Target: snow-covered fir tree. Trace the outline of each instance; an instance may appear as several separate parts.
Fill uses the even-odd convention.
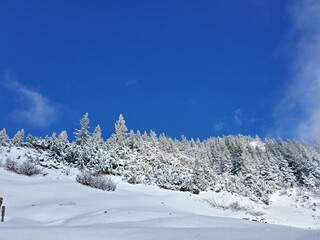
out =
[[[3,146],[7,145],[9,140],[9,138],[6,132],[6,130],[4,127],[0,132],[0,147],[1,145]]]
[[[86,144],[89,140],[90,136],[89,129],[89,118],[88,113],[85,113],[83,117],[80,121],[80,129],[76,129],[75,132],[75,138],[76,142],[78,145],[82,145]]]
[[[22,130],[18,131],[12,139],[11,142],[11,144],[18,147],[22,146],[22,145],[24,141],[24,133],[25,135],[24,129],[20,129]]]
[[[119,119],[116,121],[115,126],[115,133],[113,135],[114,140],[120,145],[124,146],[126,142],[125,142],[127,138],[128,134],[128,130],[126,126],[125,121],[122,115],[123,114],[120,114]]]
[[[61,132],[58,137],[59,141],[63,144],[67,144],[69,142],[68,139],[68,135],[66,130],[65,130],[61,131]]]
[[[101,144],[103,141],[102,137],[102,133],[100,125],[97,125],[94,130],[93,134],[92,135],[92,142],[97,144]]]

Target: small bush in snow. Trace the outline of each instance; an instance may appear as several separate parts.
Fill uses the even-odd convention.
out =
[[[255,211],[251,210],[252,211],[248,211],[247,214],[250,214],[252,216],[259,217],[264,215],[265,213],[259,211]]]
[[[213,199],[205,199],[206,202],[210,205],[215,208],[224,210],[239,211],[247,211],[251,209],[251,207],[246,205],[240,205],[240,203],[236,201],[229,204],[223,204],[218,202]]]
[[[19,168],[18,163],[11,158],[7,158],[5,163],[4,166],[7,170],[14,172],[19,173]]]
[[[31,176],[36,174],[40,174],[41,172],[41,171],[36,165],[36,164],[29,160],[26,161],[25,161],[20,165],[19,169],[19,173],[24,175]]]
[[[227,206],[220,203],[216,201],[212,198],[213,199],[205,199],[205,200],[208,204],[214,208],[226,210],[224,209],[227,209]]]
[[[96,176],[91,173],[87,171],[82,171],[81,173],[76,176],[76,181],[84,185],[99,189],[106,191],[113,191],[116,189],[116,185],[110,178],[106,178],[102,176]]]
[[[3,166],[8,170],[16,173],[25,175],[30,176],[41,173],[41,171],[33,161],[28,160],[19,165],[16,161],[11,158],[8,158]]]
[[[233,202],[228,205],[228,209],[229,209],[233,211],[247,211],[251,209],[250,206],[244,205],[240,205],[239,202],[235,201],[237,202]]]

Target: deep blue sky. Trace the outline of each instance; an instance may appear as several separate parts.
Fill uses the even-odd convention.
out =
[[[85,112],[89,112],[92,130],[99,122],[105,138],[113,132],[114,124],[121,112],[125,117],[129,129],[163,132],[172,137],[204,138],[238,133],[264,137],[274,130],[276,108],[291,80],[289,75],[290,59],[285,52],[292,39],[287,39],[292,23],[288,9],[290,1],[268,0],[255,0],[160,1],[33,1],[1,0],[0,5],[0,111],[0,128],[5,127],[10,136],[23,127],[28,133],[39,136],[66,129],[70,137]]]

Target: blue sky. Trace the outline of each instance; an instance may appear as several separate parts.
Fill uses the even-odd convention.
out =
[[[122,112],[129,129],[163,132],[172,137],[203,138],[233,134],[259,135],[264,138],[277,136],[310,139],[319,135],[320,101],[317,90],[320,90],[319,66],[320,44],[320,3],[315,0],[287,1],[265,0],[149,1],[34,1],[2,0],[0,4],[0,128],[6,128],[10,136],[23,127],[27,133],[40,136],[66,130],[71,137],[85,111],[89,113],[92,131],[96,124],[100,124],[105,138],[110,136],[114,129],[114,123]]]

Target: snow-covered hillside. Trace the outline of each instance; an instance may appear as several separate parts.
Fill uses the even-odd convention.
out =
[[[194,193],[210,190],[218,191],[222,190],[248,197],[257,202],[262,202],[268,205],[270,201],[270,196],[277,191],[285,191],[296,188],[315,194],[320,194],[320,141],[311,144],[294,140],[270,139],[262,140],[258,137],[254,138],[242,135],[211,138],[205,140],[191,139],[182,136],[180,140],[171,138],[163,134],[158,135],[153,131],[142,134],[138,131],[128,130],[121,114],[115,125],[115,132],[106,141],[102,137],[102,131],[99,125],[94,129],[93,133],[89,132],[89,117],[86,113],[80,123],[80,129],[75,129],[74,141],[69,142],[67,132],[63,130],[58,136],[55,132],[49,137],[40,138],[28,134],[25,141],[23,128],[11,140],[4,129],[0,131],[0,145],[6,152],[13,148],[26,148],[29,159],[43,165],[44,160],[51,160],[46,164],[75,167],[88,170],[95,174],[105,174],[119,176],[125,181],[134,184],[156,185],[162,188],[179,191],[188,191]]]
[[[90,134],[88,114],[85,114],[74,136],[75,140],[70,143],[66,131],[44,138],[34,137],[29,134],[25,141],[24,130],[19,131],[11,140],[4,129],[0,131],[0,197],[3,197],[6,210],[5,222],[0,224],[0,239],[78,239],[239,239],[320,239],[320,142],[313,144],[302,143],[294,140],[269,139],[263,140],[242,135],[211,138],[204,140],[189,140],[182,136],[181,140],[173,139],[162,134],[129,131],[121,114],[115,125],[115,133],[107,140],[103,139],[99,125]]]
[[[203,191],[198,194],[166,190],[155,186],[139,184],[133,185],[121,180],[121,177],[111,176],[117,184],[116,190],[108,192],[84,186],[76,182],[75,178],[79,171],[75,168],[66,166],[60,162],[53,159],[47,153],[24,147],[1,147],[0,158],[3,166],[6,159],[11,158],[20,163],[32,158],[37,160],[43,170],[41,174],[30,176],[19,175],[0,166],[0,196],[4,198],[4,204],[7,208],[5,222],[0,224],[0,240],[22,239],[75,239],[79,240],[98,239],[231,239],[320,239],[320,218],[319,211],[320,201],[319,197],[298,188],[292,188],[285,191],[277,191],[270,196],[270,204],[266,205],[260,202],[253,202],[250,198],[227,192],[223,190],[219,192],[209,191]]]

